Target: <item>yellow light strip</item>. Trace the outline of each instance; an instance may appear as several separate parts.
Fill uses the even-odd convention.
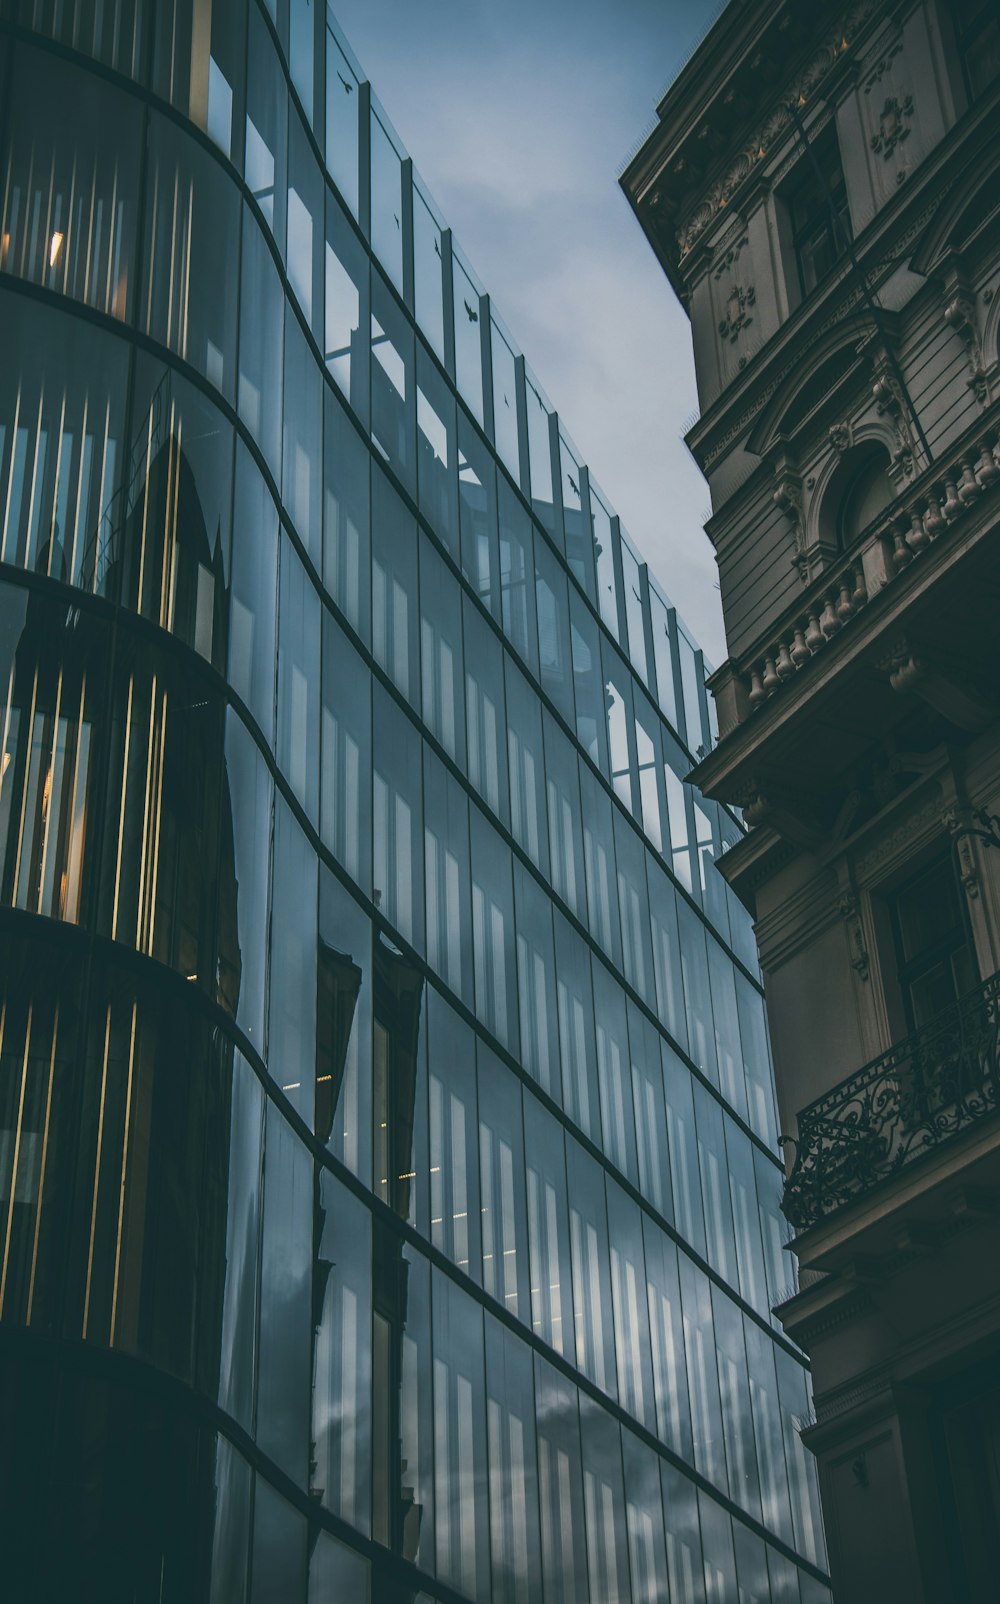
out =
[[[9,1254],[19,1162],[29,1052],[30,1046],[33,1004],[29,1004],[26,1024],[19,1097],[14,1142],[14,1152],[10,1183],[10,1190],[5,1231],[2,1271],[0,1275],[0,1317],[3,1311],[8,1270]]]
[[[53,805],[55,800],[51,790],[57,751],[63,679],[63,670],[60,666],[55,705],[55,713],[52,726],[51,749],[47,774],[47,780],[50,787],[48,802],[44,810],[42,851],[39,877],[38,906],[34,911],[41,913],[48,911],[42,906],[52,831],[53,814],[56,810]]]
[[[122,785],[119,822],[111,935],[113,940],[117,938],[117,930],[119,907],[119,897],[127,790],[134,678],[130,675],[129,682],[126,723],[122,765]]]
[[[5,560],[11,560],[7,553],[7,540],[14,473],[14,465],[15,455],[12,448],[10,472],[8,478],[5,502],[2,541],[0,545],[0,550]],[[19,428],[19,422],[22,394],[21,385],[19,382],[16,397],[12,427],[12,442],[16,442]]]
[[[146,747],[146,770],[144,791],[142,837],[139,858],[139,880],[137,904],[136,948],[141,951],[149,951],[144,939],[146,922],[145,893],[147,870],[147,850],[149,839],[151,774],[155,739],[156,687],[156,677],[154,673],[152,680]]]
[[[165,690],[162,695],[162,706],[160,726],[160,742],[157,773],[157,794],[153,868],[150,892],[149,952],[153,954],[155,927],[156,903],[156,895],[158,880],[158,864],[161,827],[165,736],[167,717],[167,694]]]
[[[133,1000],[129,1052],[120,1185],[112,1301],[109,1343],[114,1346],[116,1327],[123,1220],[125,1201],[128,1152],[129,1148],[131,1107],[137,1012],[137,1004]]]
[[[101,1089],[92,1203],[92,1215],[90,1229],[82,1334],[85,1339],[88,1333],[89,1314],[93,1261],[102,1149],[111,1020],[111,1004],[107,1006],[105,1041],[103,1056]]]
[[[23,859],[22,854],[24,828],[31,754],[38,683],[38,671],[36,667],[33,678],[30,708],[26,736],[27,752],[24,775],[22,781],[22,791],[14,881],[12,892],[12,905],[17,906],[18,889]]]
[[[44,1186],[49,1135],[51,1103],[59,1020],[59,1006],[57,1001],[53,1019],[52,1041],[46,1099],[42,1149],[40,1164],[39,1186],[33,1242],[27,1306],[25,1323],[30,1325],[32,1313],[38,1249],[44,1194]]]

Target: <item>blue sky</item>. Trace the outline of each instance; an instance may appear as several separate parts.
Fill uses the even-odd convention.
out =
[[[714,555],[701,527],[709,500],[706,487],[679,436],[696,403],[689,325],[617,185],[617,173],[653,117],[662,92],[721,8],[715,0],[506,0],[502,6],[477,0],[334,0],[334,11],[395,127],[477,273],[633,540],[715,664],[725,657]]]

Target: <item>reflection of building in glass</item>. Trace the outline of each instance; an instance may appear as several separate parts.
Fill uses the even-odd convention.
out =
[[[135,1599],[457,1601],[821,1600],[827,1596],[818,1500],[795,1428],[809,1408],[805,1364],[769,1317],[785,1282],[770,1066],[750,924],[713,865],[739,826],[685,783],[694,757],[712,748],[702,657],[647,572],[435,210],[333,22],[304,0],[277,7],[162,0],[95,15],[0,3],[3,205],[0,235],[0,1303],[1,1537],[13,1597]]]

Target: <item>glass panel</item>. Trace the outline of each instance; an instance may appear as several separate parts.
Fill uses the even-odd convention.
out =
[[[699,1167],[693,1096],[693,1075],[664,1040],[661,1044],[674,1222],[683,1239],[704,1257],[706,1253],[705,1228],[702,1211]]]
[[[309,842],[285,802],[279,798],[276,809],[271,927],[270,1000],[268,1027],[268,1060],[270,1073],[301,1117],[311,1125],[314,1111],[316,1047],[317,860]]]
[[[524,1106],[532,1329],[559,1354],[571,1355],[573,1341],[569,1241],[566,1193],[566,1178],[562,1127],[530,1096]]]
[[[523,1066],[550,1096],[559,1097],[559,1071],[554,957],[552,937],[552,911],[549,896],[519,861],[514,859],[518,981],[520,1008],[521,1057]]]
[[[483,1284],[485,1291],[503,1305],[507,1312],[527,1323],[531,1320],[521,1083],[482,1042],[477,1041],[480,1171],[481,1175],[482,1249]]]
[[[471,808],[473,926],[476,1008],[477,1016],[503,1046],[516,1053],[518,1033],[513,906],[510,851],[476,807]]]
[[[275,54],[271,35],[258,9],[251,7],[248,47],[245,174],[247,185],[257,202],[283,257],[285,244],[285,214],[287,99],[284,73]]]
[[[461,524],[461,547],[462,571],[474,591],[496,616],[500,615],[497,533],[496,478],[492,455],[459,408],[458,427],[458,469]]]
[[[641,1215],[638,1206],[608,1177],[607,1182],[608,1227],[611,1245],[611,1282],[618,1378],[618,1396],[623,1407],[652,1432],[656,1432],[656,1413],[651,1362],[651,1347],[645,1284],[645,1271]]]
[[[682,783],[682,777],[689,769],[689,760],[679,745],[668,733],[663,732],[665,790],[669,829],[669,848],[664,851],[677,879],[689,892],[693,892],[696,880],[692,862],[693,829],[689,816],[691,801],[691,789]]]
[[[613,544],[615,538],[610,513],[591,483],[590,492],[595,561],[597,578],[597,594],[601,617],[615,640],[619,638],[617,581],[615,571]]]
[[[316,1251],[316,1286],[321,1301],[316,1334],[312,1406],[312,1458],[310,1496],[364,1534],[370,1532],[371,1312],[371,1219],[367,1208],[325,1167],[317,1174]]]
[[[793,1267],[789,1255],[783,1251],[791,1230],[780,1209],[785,1171],[770,1157],[754,1146],[753,1153],[756,1192],[767,1276],[767,1308],[770,1309],[790,1295]]]
[[[737,1263],[740,1289],[744,1298],[766,1318],[769,1311],[759,1217],[755,1188],[753,1145],[748,1136],[727,1117],[724,1121],[728,1180],[734,1220]]]
[[[221,671],[226,657],[225,622],[232,497],[232,430],[203,392],[142,354],[137,359],[133,407],[136,420],[122,553],[122,602],[178,637]],[[72,443],[64,438],[60,445],[66,453]]]
[[[633,723],[631,679],[621,659],[604,642],[603,654],[611,776],[616,794],[631,813],[635,807],[630,746],[630,733]]]
[[[361,1555],[325,1531],[319,1531],[310,1555],[308,1604],[329,1604],[335,1600],[350,1600],[352,1604],[370,1604],[370,1564]]]
[[[707,1255],[709,1263],[732,1287],[737,1285],[733,1223],[727,1175],[727,1160],[722,1109],[707,1088],[696,1080],[692,1080],[703,1207],[707,1239]]]
[[[283,504],[317,572],[321,565],[321,469],[323,453],[323,385],[320,372],[293,313],[289,308],[286,312],[285,363],[284,445],[282,477]]]
[[[600,1120],[590,955],[587,945],[557,910],[553,910],[557,977],[557,994],[563,1107],[583,1132],[598,1140]]]
[[[266,485],[245,445],[238,441],[236,464],[236,481],[229,639],[229,680],[258,723],[268,743],[274,738],[275,650],[278,543],[278,515]]]
[[[716,1345],[712,1314],[711,1285],[706,1276],[682,1253],[679,1257],[686,1359],[692,1410],[694,1461],[699,1471],[724,1492],[728,1490],[719,1388],[715,1357]]]
[[[307,1526],[306,1517],[278,1494],[259,1473],[255,1478],[254,1523],[252,1566],[251,1604],[284,1604],[289,1597],[301,1598],[305,1592]]]
[[[778,1394],[773,1343],[769,1335],[744,1315],[750,1393],[764,1526],[777,1533],[790,1545],[794,1543],[779,1398]]]
[[[231,402],[235,394],[236,318],[238,299],[232,273],[220,272],[220,264],[229,262],[239,226],[239,200],[233,183],[197,145],[159,115],[151,112],[142,299],[145,331],[187,361]]]
[[[584,1488],[585,1524],[591,1595],[611,1604],[631,1604],[620,1430],[618,1423],[585,1394],[580,1394],[580,1419]]]
[[[444,323],[444,299],[442,233],[430,204],[414,181],[413,196],[414,305],[417,325],[441,361],[445,360]]]
[[[471,929],[468,804],[467,792],[435,757],[429,747],[424,748],[426,951],[428,962],[455,994],[471,1007],[473,999],[473,949]]]
[[[706,755],[708,748],[708,733],[703,720],[702,700],[704,693],[703,680],[704,674],[702,654],[689,641],[683,630],[678,630],[678,637],[687,744],[697,760]]]
[[[221,1407],[249,1431],[252,1427],[257,1305],[257,1269],[260,1229],[264,1100],[262,1085],[238,1052],[234,1056],[228,1156],[228,1206],[226,1222],[226,1277],[222,1318],[222,1336],[218,1399]]]
[[[88,327],[79,318],[27,303],[22,295],[0,294],[0,319],[4,328],[5,359],[0,369],[0,525],[2,560],[102,594],[118,587],[125,489],[117,483],[122,454],[124,401],[128,384],[127,347],[108,333]]]
[[[614,828],[617,865],[617,892],[622,931],[623,963],[626,978],[648,1005],[655,1005],[652,953],[650,930],[650,915],[645,876],[646,851],[640,838],[620,812],[614,811]]]
[[[416,707],[420,706],[419,641],[417,622],[417,523],[385,475],[373,466],[372,475],[372,647],[375,660],[391,678],[401,693]]]
[[[137,102],[99,79],[21,46],[10,98],[11,137],[0,238],[2,269],[124,320],[132,318],[132,283],[137,225],[141,110]]]
[[[212,1549],[210,1604],[243,1604],[246,1598],[250,1525],[251,1483],[251,1468],[221,1433],[216,1440],[215,1493],[215,1514]]]
[[[298,116],[294,114],[290,119],[289,175],[287,223],[287,269],[289,282],[308,323],[319,343],[323,338],[323,259],[324,209],[325,189],[320,171]],[[296,8],[311,7],[311,0],[292,0]]]
[[[570,726],[574,727],[573,672],[569,627],[567,581],[565,573],[554,554],[544,541],[537,541],[535,548],[540,674],[541,686]]]
[[[372,1035],[371,926],[367,915],[325,865],[321,867],[317,969],[315,1131],[336,1157],[368,1186],[371,1178],[371,1049]]]
[[[474,604],[466,596],[464,603],[465,666],[468,780],[493,812],[506,824],[508,816],[508,782],[506,770],[503,649],[496,635]]]
[[[229,884],[222,896],[235,905],[231,914],[232,941],[221,940],[218,981],[219,1000],[228,1008],[258,1053],[263,1056],[268,890],[274,785],[263,757],[239,716],[231,710],[226,717],[221,860],[231,866]]]
[[[777,1126],[774,1099],[774,1087],[763,998],[759,990],[737,970],[735,974],[743,1061],[746,1073],[751,1127],[772,1152],[777,1148]]]
[[[671,1599],[682,1599],[687,1604],[706,1604],[699,1519],[697,1490],[683,1473],[661,1460],[660,1468],[667,1539],[668,1569]]]
[[[774,1350],[785,1452],[791,1490],[795,1549],[814,1564],[825,1566],[826,1557],[820,1508],[816,1459],[802,1444],[800,1433],[811,1417],[808,1377],[802,1364],[785,1350],[775,1346]]]
[[[625,997],[621,987],[595,958],[593,965],[594,1006],[597,1029],[597,1055],[604,1151],[616,1166],[634,1182],[638,1179],[628,1040],[626,1025]]]
[[[619,969],[622,963],[621,933],[616,882],[614,831],[611,800],[587,765],[581,761],[579,765],[587,891],[588,923],[591,933]]]
[[[479,1306],[437,1270],[433,1279],[434,1321],[434,1437],[437,1555],[438,1574],[468,1597],[488,1604],[491,1594],[490,1584],[484,1357],[482,1312]]]
[[[326,35],[326,166],[352,215],[357,219],[359,207],[359,123],[360,81],[329,26]]]
[[[369,390],[368,359],[366,332],[369,319],[368,292],[369,278],[367,254],[354,234],[334,196],[328,193],[326,215],[325,272],[325,358],[327,369],[359,418],[367,423]]]
[[[397,290],[402,294],[404,250],[401,159],[390,134],[373,107],[371,118],[371,239],[373,251]]]
[[[717,1287],[712,1287],[712,1298],[717,1344],[717,1355],[725,1440],[731,1492],[738,1503],[757,1520],[761,1520],[761,1502],[750,1399],[742,1315],[734,1303]]]
[[[573,1385],[536,1354],[535,1361],[535,1382],[544,1595],[547,1604],[574,1604],[589,1596],[586,1571],[586,1544],[577,1391]]]
[[[559,436],[559,450],[561,474],[561,489],[566,552],[570,570],[591,595],[592,585],[588,584],[589,574],[584,544],[585,521],[581,467],[561,430]]]
[[[617,1385],[609,1260],[608,1232],[603,1175],[600,1165],[570,1137],[566,1144],[567,1177],[570,1214],[570,1236],[573,1290],[576,1367],[612,1398],[617,1397]]]
[[[626,1497],[626,1509],[633,1598],[636,1604],[661,1604],[670,1597],[658,1458],[653,1451],[624,1428],[622,1436]],[[686,1600],[687,1595],[674,1595]]]
[[[371,360],[371,435],[373,443],[396,472],[407,489],[413,494],[416,488],[414,348],[412,328],[377,273],[372,273]]]
[[[368,669],[329,612],[324,609],[321,720],[320,837],[354,881],[366,891],[370,889],[371,837],[371,677]]]
[[[314,825],[318,821],[319,769],[320,599],[286,534],[281,542],[278,674],[277,758],[293,792]]]
[[[325,398],[325,444],[323,581],[327,591],[357,634],[367,643],[369,639],[370,605],[370,514],[369,455],[366,446],[335,397],[328,393]]]
[[[478,1280],[481,1255],[475,1056],[475,1035],[433,988],[428,991],[427,1065],[428,1070],[431,1242],[464,1272]]]
[[[688,1050],[693,1061],[714,1083],[718,1085],[718,1068],[715,1050],[715,1037],[707,961],[705,927],[698,915],[682,896],[677,901],[681,963],[688,1030]]]
[[[492,1560],[492,1599],[495,1604],[541,1604],[541,1547],[538,1498],[538,1469],[535,1430],[535,1407],[531,1349],[487,1314],[485,1321],[489,1466],[489,1500]]]
[[[399,708],[381,687],[375,686],[373,701],[374,756],[373,833],[374,898],[376,906],[410,944],[420,946],[423,924],[422,826],[420,788],[421,763],[419,735]]]
[[[584,913],[585,880],[582,821],[580,803],[578,760],[575,750],[548,712],[543,714],[549,842],[553,890],[581,918]]]
[[[659,707],[670,724],[676,729],[678,722],[671,640],[672,612],[655,591],[650,587],[650,603],[651,625],[656,673],[657,697]]]
[[[665,810],[665,799],[661,797],[662,767],[660,744],[660,723],[651,706],[639,692],[635,694],[635,730],[638,768],[639,796],[642,828],[647,838],[659,853],[663,851],[663,835],[662,822]]]
[[[282,359],[284,298],[276,268],[252,213],[244,207],[238,401],[239,415],[262,450],[275,481],[280,479],[282,393]]]
[[[643,580],[639,562],[624,536],[621,541],[621,548],[629,659],[632,665],[642,680],[648,683],[648,673],[642,600]]]
[[[482,302],[471,278],[453,248],[452,261],[455,328],[455,348],[456,380],[459,392],[481,426],[484,421],[481,328]]]
[[[637,1138],[639,1186],[642,1195],[667,1219],[672,1219],[669,1166],[666,1138],[666,1116],[663,1092],[659,1033],[651,1021],[629,999],[628,1006],[628,1025],[631,1061],[631,1074]]]
[[[599,627],[591,612],[575,590],[570,590],[571,644],[574,677],[577,739],[606,777],[610,778],[606,718],[606,700],[601,663]]]
[[[498,475],[499,490],[499,568],[502,624],[505,634],[517,653],[534,673],[538,672],[537,629],[535,611],[533,537],[530,518],[504,475]]]
[[[256,1437],[259,1446],[304,1490],[309,1456],[311,1309],[313,1174],[308,1154],[274,1103],[267,1103],[264,1178],[264,1219],[261,1258],[260,1346]],[[286,1595],[268,1593],[276,1599]]]
[[[648,853],[646,867],[649,894],[658,1015],[678,1043],[687,1051],[687,1034],[677,926],[676,893],[672,883]]]
[[[548,875],[548,858],[541,706],[534,689],[516,667],[510,657],[505,657],[507,738],[510,791],[511,828],[514,838],[544,875]]]
[[[500,331],[495,320],[491,318],[491,339],[494,423],[494,436],[498,455],[510,472],[516,483],[520,481],[520,453],[517,408],[517,385],[514,353]]]
[[[139,81],[145,81],[146,56],[146,25],[150,16],[140,0],[127,0],[114,12],[97,11],[86,17],[77,9],[50,5],[41,0],[34,0],[30,7],[25,8],[24,19],[33,30],[89,55],[120,72]],[[4,0],[0,14],[5,19],[15,19],[18,7],[15,0]],[[190,22],[185,16],[180,23],[182,34],[187,23],[185,44],[190,48]]]
[[[706,1604],[728,1604],[738,1598],[732,1540],[732,1522],[730,1516],[704,1492],[699,1492],[698,1497],[702,1535]]]
[[[453,395],[419,340],[417,346],[417,468],[419,507],[435,533],[455,558],[459,555],[459,544],[456,415]]]
[[[433,1464],[435,1415],[431,1392],[431,1334],[430,1267],[425,1260],[382,1228],[376,1243],[373,1335],[373,1424],[374,1464],[373,1537],[429,1571],[433,1572],[435,1541]],[[394,1394],[398,1396],[398,1432],[394,1421]],[[443,1482],[445,1466],[438,1464],[438,1474]]]
[[[451,757],[461,764],[465,751],[464,681],[462,643],[462,593],[458,582],[427,539],[419,542],[421,636],[421,701],[423,722]],[[478,713],[478,700],[473,706]]]
[[[375,996],[374,1000],[373,1129],[375,1140],[375,1194],[429,1238],[429,1165],[427,1150],[426,1028],[421,1022],[425,982],[417,966],[381,935],[374,947]]]
[[[689,1461],[693,1458],[690,1409],[689,1405],[677,1250],[674,1243],[645,1215],[642,1221],[645,1255],[646,1287],[651,1343],[652,1369],[659,1436],[668,1447]]]
[[[535,386],[528,380],[526,384],[527,415],[532,511],[550,535],[555,533],[555,519],[550,428],[550,415]]]

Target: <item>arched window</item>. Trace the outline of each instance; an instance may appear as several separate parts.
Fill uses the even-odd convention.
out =
[[[887,472],[888,454],[880,446],[867,455],[860,465],[856,467],[850,481],[845,487],[839,508],[837,533],[840,546],[845,550],[871,524],[882,510],[894,499],[895,491]]]

